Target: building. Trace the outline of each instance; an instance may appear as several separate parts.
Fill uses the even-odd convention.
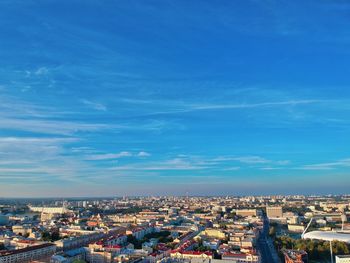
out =
[[[222,258],[223,261],[230,261],[244,263],[259,263],[260,261],[260,260],[259,256],[255,254],[237,253],[233,253],[225,252],[227,253],[223,253]]]
[[[278,206],[280,207],[266,207],[266,210],[267,216],[269,219],[273,218],[271,219],[278,218],[282,218],[283,216],[283,211],[282,207]]]
[[[30,235],[32,232],[32,228],[30,226],[22,225],[15,225],[13,226],[12,227],[12,232],[16,234],[17,235],[21,235],[25,236],[26,235]]]
[[[92,249],[88,249],[86,255],[86,259],[88,262],[101,263],[112,263],[113,261],[113,253],[108,251],[96,251]]]
[[[308,261],[308,255],[305,251],[293,250],[282,250],[282,252],[285,258],[285,263],[307,263]]]
[[[339,241],[344,242],[350,244],[350,233],[341,232],[325,231],[312,231],[305,234],[304,233],[303,239],[311,239],[327,241]]]
[[[225,239],[226,238],[226,234],[222,231],[218,229],[206,228],[208,229],[206,229],[200,233],[200,235],[205,236],[221,239]]]
[[[86,258],[86,248],[78,248],[80,249],[75,249],[71,250],[61,253],[57,253],[51,257],[50,262],[51,263],[72,263],[81,260],[85,260]]]
[[[127,235],[131,235],[135,237],[137,240],[141,240],[145,235],[155,232],[155,228],[153,227],[147,227],[143,228],[139,227],[137,227],[131,230],[127,230],[126,233]]]
[[[257,216],[257,210],[255,209],[240,209],[236,210],[236,215],[244,217],[255,216]]]
[[[213,259],[213,255],[212,252],[206,251],[208,252],[194,251],[174,251],[170,252],[170,257],[174,258],[183,259],[192,259],[196,258],[205,259]]]
[[[350,263],[350,255],[338,255],[334,258],[336,259],[336,263]]]
[[[35,260],[39,260],[48,259],[54,254],[56,250],[56,246],[54,244],[50,243],[47,243],[39,245],[26,247],[26,248],[14,250],[0,252],[0,263],[22,263],[31,262]]]
[[[298,225],[288,224],[288,229],[290,232],[303,233],[303,232],[305,229],[306,228],[302,225]]]
[[[40,207],[28,206],[31,211],[36,212],[44,213],[49,214],[62,214],[72,212],[72,211],[64,207]]]
[[[55,244],[58,248],[58,250],[62,250],[64,251],[84,246],[90,243],[95,242],[102,238],[106,237],[106,234],[102,232],[92,232],[94,233],[73,237],[67,238],[56,241],[55,240]]]

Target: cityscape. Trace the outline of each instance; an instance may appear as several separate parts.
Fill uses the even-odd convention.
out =
[[[350,263],[350,1],[342,0],[126,0],[0,0],[0,263]]]
[[[347,220],[350,210],[350,195],[336,196],[296,196],[218,196],[214,197],[178,196],[125,197],[89,199],[0,199],[0,220],[0,263],[21,262],[49,262],[53,263],[80,262],[110,263],[114,262],[167,263],[257,263],[350,262],[350,224]]]

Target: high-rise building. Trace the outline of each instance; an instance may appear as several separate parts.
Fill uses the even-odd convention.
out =
[[[269,218],[282,218],[283,216],[283,211],[282,207],[278,206],[280,207],[266,207],[266,211],[268,219]]]

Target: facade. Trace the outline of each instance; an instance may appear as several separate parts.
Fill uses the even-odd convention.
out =
[[[40,245],[32,246],[21,249],[14,250],[8,251],[0,252],[0,263],[24,263],[42,259],[49,258],[54,254],[56,250],[56,246],[53,244],[49,243],[45,243]]]
[[[280,207],[266,207],[266,210],[267,216],[269,219],[272,218],[282,218],[283,216],[283,211],[282,207],[278,206]]]
[[[252,216],[257,216],[257,210],[255,209],[238,209],[240,210],[236,210],[236,214],[239,216],[245,217]]]
[[[95,251],[91,249],[87,251],[86,255],[86,259],[88,262],[101,263],[112,263],[113,261],[113,257],[111,252],[103,251]]]
[[[242,263],[259,263],[260,261],[260,259],[258,255],[241,253],[224,253],[222,256],[222,260],[225,261],[229,261],[229,260]]]
[[[202,259],[213,259],[213,254],[210,252],[191,251],[173,251],[175,252],[171,252],[170,255],[172,258],[187,259],[199,258]]]
[[[55,241],[55,243],[59,250],[67,250],[76,248],[84,246],[90,243],[98,241],[100,239],[105,237],[105,234],[102,232],[95,232],[93,233],[79,236],[75,237],[72,237]]]
[[[298,225],[288,224],[288,229],[290,232],[303,233],[303,232],[305,229],[306,228],[302,225]]]
[[[224,239],[226,236],[224,232],[218,229],[212,229],[208,228],[206,229],[199,234],[201,235],[211,237],[217,238],[220,239]]]

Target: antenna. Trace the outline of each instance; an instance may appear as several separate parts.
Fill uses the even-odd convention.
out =
[[[331,263],[333,263],[333,252],[332,245],[332,241],[330,241],[330,251],[331,259]]]
[[[304,231],[301,236],[301,238],[304,238],[305,233],[306,233],[310,226],[314,218],[312,217]]]
[[[347,220],[347,217],[345,213],[344,212],[341,214],[342,228],[341,230],[344,231],[344,224]]]

